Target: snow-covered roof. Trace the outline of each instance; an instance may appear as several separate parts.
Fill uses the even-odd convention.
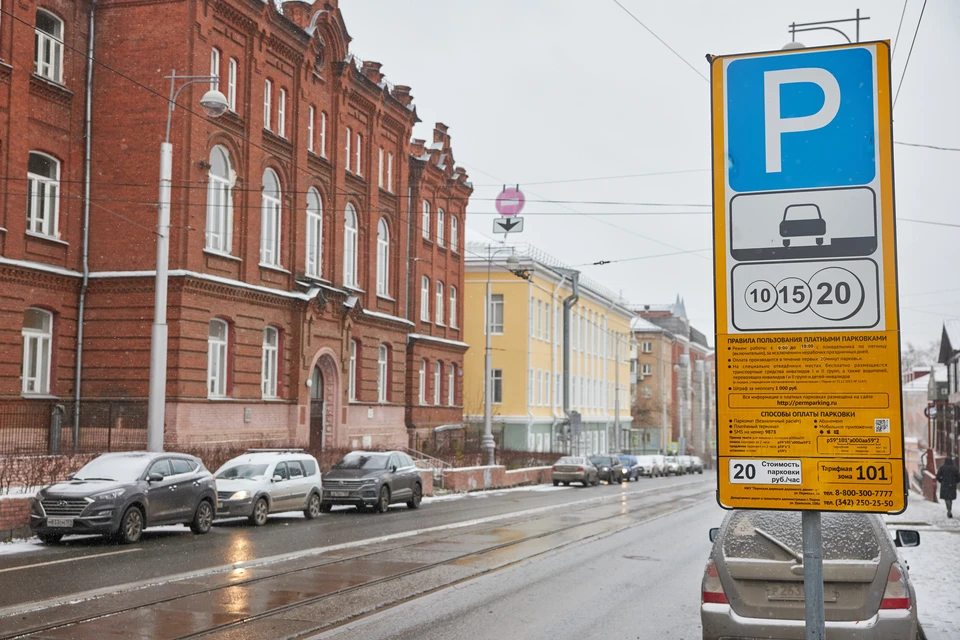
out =
[[[631,319],[631,331],[638,332],[654,332],[659,333],[664,331],[664,329],[649,321],[641,317],[637,316]]]
[[[951,346],[954,351],[960,350],[960,320],[956,319],[948,319],[944,321],[943,329],[944,327],[944,332],[948,338]]]

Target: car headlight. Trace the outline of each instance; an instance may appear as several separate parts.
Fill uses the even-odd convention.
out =
[[[362,484],[364,485],[368,485],[375,484],[378,482],[378,478],[366,478],[368,479],[363,479]]]
[[[44,498],[44,494],[42,490],[41,490],[37,492],[37,493],[34,497],[35,500],[39,502],[43,500]]]
[[[124,494],[124,489],[115,489],[113,490],[105,491],[91,496],[94,500],[101,501],[114,500],[120,497]]]
[[[234,493],[230,496],[229,500],[243,500],[248,499],[251,495],[249,491],[245,490],[241,490]]]

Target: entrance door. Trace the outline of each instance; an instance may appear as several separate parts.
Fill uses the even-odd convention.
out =
[[[321,450],[325,449],[325,414],[324,391],[324,380],[319,366],[315,366],[312,377],[310,404],[310,442],[313,447],[319,444]]]

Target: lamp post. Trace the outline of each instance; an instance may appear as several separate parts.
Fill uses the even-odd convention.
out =
[[[492,318],[491,269],[494,257],[501,251],[507,248],[511,252],[507,259],[507,264],[515,268],[519,265],[519,260],[511,247],[503,247],[494,252],[491,245],[488,245],[487,274],[485,293],[486,317],[485,336],[484,381],[484,433],[481,443],[481,449],[486,452],[486,464],[491,466],[495,464],[495,443],[492,433],[492,352],[491,344]]]
[[[151,330],[151,343],[147,435],[147,450],[158,452],[163,450],[168,327],[166,323],[170,213],[170,198],[172,175],[172,145],[169,141],[172,115],[179,93],[188,85],[201,82],[219,83],[219,76],[178,76],[175,70],[164,79],[170,79],[170,87],[165,140],[160,147],[160,172],[158,210],[157,255],[154,320]],[[211,89],[199,100],[206,116],[213,118],[219,117],[227,110],[228,104],[224,95],[216,89]],[[180,87],[176,86],[177,80],[186,80]]]

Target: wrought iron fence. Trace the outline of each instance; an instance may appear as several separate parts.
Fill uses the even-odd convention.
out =
[[[138,400],[100,400],[80,401],[79,421],[75,419],[74,402],[25,401],[0,403],[0,455],[32,455],[54,453],[97,453],[113,451],[140,450],[146,447],[147,402]]]

